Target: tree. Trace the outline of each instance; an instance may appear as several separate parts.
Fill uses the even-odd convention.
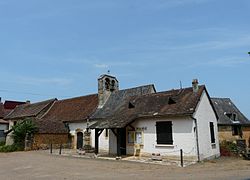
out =
[[[37,133],[37,128],[32,119],[28,118],[27,118],[22,121],[17,122],[17,124],[12,127],[13,132],[12,136],[14,140],[14,144],[18,145],[19,146],[24,148],[25,142],[25,140],[26,134],[30,135],[35,133],[36,131]]]

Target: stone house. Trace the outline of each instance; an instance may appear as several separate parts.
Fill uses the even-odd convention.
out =
[[[234,142],[238,139],[242,139],[246,140],[246,143],[249,148],[250,134],[250,122],[246,117],[237,107],[232,101],[230,98],[211,98],[212,101],[219,118],[218,121],[219,140],[221,141],[225,140]]]
[[[48,122],[63,122],[65,127],[67,127],[70,136],[69,139],[71,146],[75,149],[79,149],[83,147],[84,143],[84,133],[86,130],[88,117],[96,110],[98,103],[98,98],[97,94],[92,94],[94,95],[90,95],[61,100],[56,101],[50,109],[48,113],[41,118],[41,127],[48,127],[46,126],[48,125],[42,126]],[[48,130],[47,128],[43,128],[43,132]]]
[[[40,148],[44,148],[48,147],[49,144],[66,144],[68,141],[68,131],[67,129],[62,122],[50,121],[44,121],[43,117],[47,114],[53,105],[57,100],[58,99],[52,99],[48,100],[35,103],[28,103],[16,106],[17,107],[4,118],[4,119],[9,121],[9,132],[7,136],[6,144],[10,145],[14,142],[11,136],[12,132],[11,131],[12,126],[16,124],[18,121],[22,121],[27,118],[32,119],[38,128],[38,132],[33,136],[33,148],[35,149]]]
[[[104,101],[98,101],[101,103],[96,112],[92,115],[90,119],[97,122],[89,127],[95,131],[95,150],[98,154],[99,146],[99,140],[98,135],[105,129],[109,129],[109,153],[119,156],[124,155],[133,155],[137,154],[144,156],[148,156],[152,154],[160,154],[164,157],[168,157],[179,158],[180,148],[186,153],[186,157],[192,160],[197,161],[214,158],[220,156],[219,147],[219,143],[217,125],[217,115],[205,86],[199,86],[197,79],[193,83],[193,87],[156,93],[153,86],[149,86],[138,88],[135,92],[121,98],[114,93]]]

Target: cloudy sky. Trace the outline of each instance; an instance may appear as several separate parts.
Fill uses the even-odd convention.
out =
[[[0,0],[0,94],[3,99],[14,100],[30,100],[34,102],[56,97],[60,99],[89,94],[97,93],[97,78],[108,70],[119,79],[121,88],[125,88],[154,83],[158,92],[179,87],[180,80],[184,87],[191,86],[192,79],[198,78],[200,83],[206,85],[211,97],[230,97],[250,119],[250,57],[247,53],[250,49],[250,0],[148,0],[69,0],[21,0]]]

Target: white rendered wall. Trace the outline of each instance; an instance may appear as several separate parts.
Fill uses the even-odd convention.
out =
[[[76,148],[77,132],[81,132],[83,133],[85,132],[87,127],[87,123],[85,122],[75,122],[73,123],[69,123],[69,127],[70,133],[73,137],[74,135],[74,148]],[[102,150],[108,151],[109,147],[109,141],[107,137],[105,137],[105,129],[99,137],[99,149]],[[95,147],[95,130],[91,130],[91,146],[94,147]],[[90,122],[89,125],[91,125],[95,123],[96,122]],[[84,142],[83,140],[83,144],[84,146]]]
[[[197,119],[198,132],[199,150],[200,156],[200,160],[213,158],[216,157],[220,156],[219,143],[218,135],[217,120],[216,116],[209,101],[207,94],[206,94],[204,90],[203,93],[201,97],[201,99],[197,107],[196,112],[194,115],[194,118]],[[209,122],[213,122],[214,126],[215,140],[214,147],[212,147],[211,140],[210,127]]]
[[[7,134],[6,139],[6,145],[12,145],[14,142],[12,136],[12,132],[11,132]],[[9,128],[8,129],[10,130],[14,124],[14,121],[9,120]]]
[[[185,156],[189,156],[196,157],[197,153],[196,138],[194,129],[195,125],[193,119],[188,117],[182,118],[175,118],[153,119],[142,119],[135,121],[132,125],[133,127],[143,129],[143,145],[141,151],[144,154],[160,153],[161,155],[180,156],[180,149],[183,149]],[[156,124],[159,121],[172,121],[173,125],[172,127],[173,137],[173,145],[157,145]],[[116,138],[113,134],[110,137],[110,154],[116,154]],[[134,154],[134,144],[129,144],[127,139],[127,154]]]
[[[143,141],[144,147],[143,145],[142,153],[159,153],[163,155],[165,154],[168,155],[179,155],[180,153],[180,149],[183,149],[184,152],[191,156],[193,156],[197,155],[196,150],[196,143],[194,129],[194,123],[192,119],[187,117],[185,118],[173,118],[155,119],[139,120],[132,124],[133,127],[138,128],[144,128],[143,135],[144,143]],[[161,121],[172,121],[173,145],[158,145],[157,142],[156,126],[156,122],[160,122]],[[129,146],[127,147],[130,147],[130,153],[133,152],[133,147]]]

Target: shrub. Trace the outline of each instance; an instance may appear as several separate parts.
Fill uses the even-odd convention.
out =
[[[15,145],[3,145],[5,146],[0,146],[0,152],[7,152],[22,151],[23,149],[23,148],[19,146]]]
[[[30,119],[28,118],[24,120],[19,122],[15,125],[12,127],[13,133],[12,135],[14,140],[14,144],[15,144],[20,147],[22,147],[24,148],[26,134],[30,135],[35,133],[37,130],[37,128],[33,121]]]
[[[5,145],[5,141],[1,141],[0,143],[0,147]]]
[[[222,156],[229,156],[236,155],[238,151],[238,149],[236,143],[228,141],[225,141],[225,140],[221,142],[220,145],[220,151]]]

